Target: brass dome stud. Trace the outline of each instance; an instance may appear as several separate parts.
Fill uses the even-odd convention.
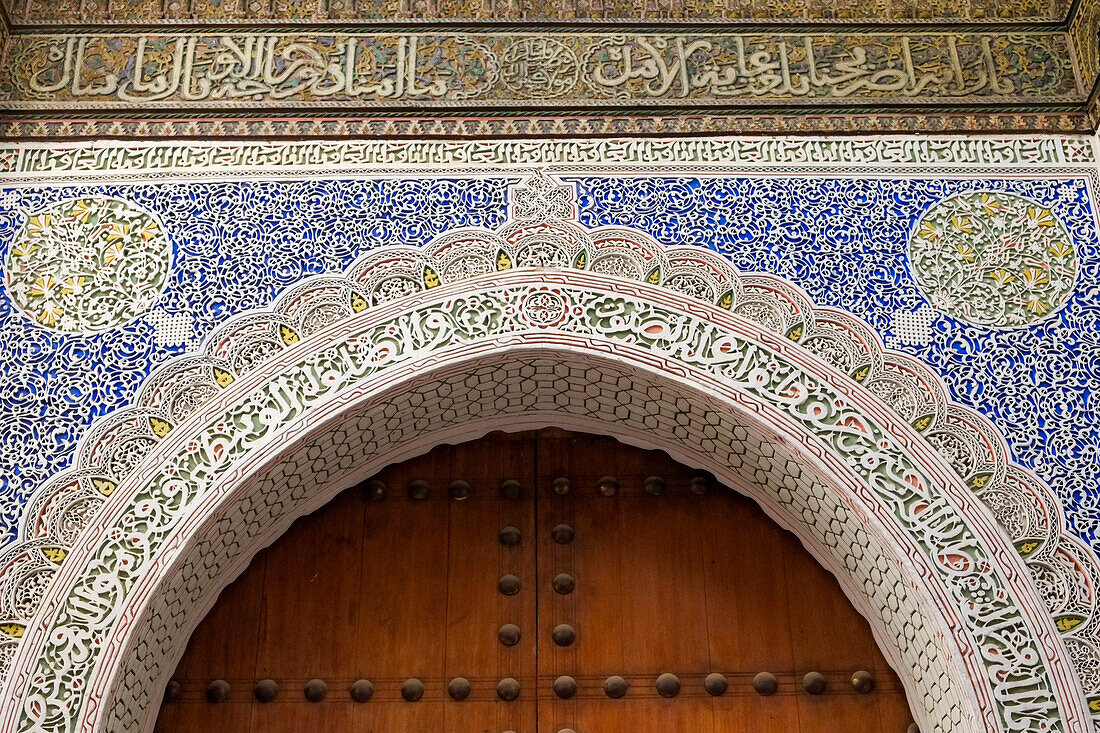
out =
[[[612,497],[618,493],[620,486],[618,479],[612,476],[603,476],[598,480],[597,485],[598,490],[601,495],[607,497]]]
[[[570,575],[566,573],[560,573],[553,578],[552,583],[555,592],[563,595],[571,593],[575,587],[575,579]]]
[[[498,641],[505,646],[513,646],[519,642],[521,638],[521,630],[516,624],[504,624],[498,628]]]
[[[810,671],[804,676],[802,685],[805,692],[812,695],[818,695],[823,693],[826,688],[826,679],[821,673],[814,671]]]
[[[555,494],[561,496],[569,494],[571,490],[571,481],[565,477],[559,477],[552,482],[552,489]]]
[[[551,531],[551,535],[554,542],[558,544],[567,544],[573,541],[575,535],[572,527],[567,524],[557,524]]]
[[[166,685],[163,697],[164,702],[173,702],[179,699],[182,692],[182,686],[176,679],[170,679]]]
[[[519,697],[520,691],[520,683],[515,678],[504,678],[498,682],[497,689],[497,696],[504,701],[514,701]]]
[[[659,694],[667,698],[672,698],[679,694],[681,687],[681,683],[679,679],[676,675],[669,673],[664,673],[659,676],[656,681],[656,688]]]
[[[555,679],[553,686],[554,694],[561,699],[569,699],[573,697],[577,694],[579,687],[577,681],[572,676],[562,675]]]
[[[470,484],[463,480],[453,480],[448,487],[448,493],[453,500],[462,501],[466,499],[470,496],[471,490]]]
[[[727,678],[722,673],[712,673],[707,675],[704,681],[704,688],[711,696],[721,696],[727,692],[729,684]]]
[[[447,691],[451,698],[457,701],[465,700],[471,694],[471,684],[468,679],[462,677],[458,677],[451,680],[448,684]]]
[[[327,685],[323,680],[314,678],[308,681],[304,686],[303,691],[305,699],[314,703],[321,702],[327,696]]]
[[[255,698],[262,703],[268,703],[272,701],[277,697],[279,690],[278,684],[273,679],[264,679],[257,682],[254,686],[253,693]]]
[[[423,480],[415,480],[410,482],[407,489],[407,493],[410,499],[417,500],[423,500],[428,498],[430,494],[429,484]]]
[[[689,488],[691,492],[697,495],[705,495],[709,488],[709,482],[705,476],[697,475],[690,480],[689,484]]]
[[[621,698],[626,695],[629,689],[629,683],[621,676],[615,675],[607,678],[604,683],[604,690],[606,695],[611,698],[616,699]]]
[[[228,699],[231,689],[229,683],[223,679],[215,679],[208,684],[205,693],[206,698],[209,702],[216,703],[221,703]]]
[[[500,577],[498,584],[498,589],[501,594],[508,596],[514,595],[518,593],[521,587],[520,581],[518,577],[512,574],[507,574]]]
[[[759,694],[765,696],[769,696],[775,693],[778,688],[778,681],[775,675],[769,672],[760,672],[753,678],[753,688]]]
[[[401,694],[403,699],[408,702],[414,702],[420,700],[423,696],[425,689],[423,682],[415,678],[411,678],[402,683],[401,690]]]
[[[510,500],[518,500],[522,495],[522,486],[517,480],[505,480],[500,487],[500,494],[503,499]]]
[[[869,693],[875,688],[875,678],[870,672],[863,670],[858,670],[851,676],[851,683],[854,690],[860,693]]]
[[[505,547],[514,547],[520,544],[522,537],[521,531],[516,527],[510,525],[504,527],[500,530],[498,538],[501,545]]]
[[[569,646],[575,642],[577,635],[574,627],[568,624],[559,624],[552,629],[551,636],[554,643],[558,646],[565,647]]]
[[[557,733],[575,733],[577,732],[573,729],[569,728],[562,728],[557,731]]]
[[[369,701],[374,693],[374,686],[369,680],[359,679],[352,684],[349,689],[349,694],[352,700],[358,703],[363,703]]]
[[[665,493],[667,487],[664,479],[658,476],[650,476],[645,479],[644,486],[645,492],[652,496],[659,496]]]
[[[920,733],[920,730],[918,726],[915,722],[911,722],[907,728],[907,733]]]
[[[386,493],[387,488],[385,483],[379,480],[371,480],[366,483],[363,488],[363,496],[366,501],[377,501],[383,499]]]

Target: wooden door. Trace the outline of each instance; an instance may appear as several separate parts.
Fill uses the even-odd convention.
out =
[[[829,574],[750,502],[656,452],[629,448],[609,439],[545,429],[439,448],[424,456],[392,467],[296,524],[227,589],[195,633],[172,681],[156,727],[164,733],[273,733],[307,731],[494,733],[668,733],[906,731],[911,719],[901,685],[874,644],[870,631]],[[804,676],[813,671],[825,678],[819,695],[803,691]],[[851,682],[857,670],[873,681],[873,690],[858,693]]]

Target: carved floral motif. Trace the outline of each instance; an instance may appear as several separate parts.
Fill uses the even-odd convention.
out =
[[[744,21],[791,22],[847,20],[851,22],[919,21],[1002,20],[1026,26],[1031,23],[1064,21],[1069,6],[1069,0],[938,0],[931,2],[904,0],[888,3],[861,3],[850,0],[814,0],[796,3],[789,0],[653,0],[643,3],[626,0],[566,0],[551,3],[544,0],[438,0],[434,4],[419,0],[329,0],[304,7],[302,0],[238,3],[209,0],[172,0],[166,4],[143,0],[118,8],[103,2],[76,3],[72,0],[12,0],[12,16],[24,24],[47,26],[51,24],[100,21],[114,25],[149,24],[194,21],[214,27],[243,20],[297,22],[305,20],[351,23],[372,23],[408,20],[435,21],[575,21],[636,22],[643,19],[669,25],[682,22],[699,24]]]
[[[955,317],[981,326],[1019,326],[1038,321],[1066,303],[1072,291],[1078,271],[1075,249],[1067,229],[1050,208],[1020,196],[990,191],[980,191],[954,196],[935,205],[920,219],[910,241],[910,264],[921,287],[934,306]]]
[[[94,196],[61,202],[32,213],[8,250],[4,271],[7,291],[17,307],[30,319],[44,327],[75,333],[101,331],[126,322],[147,311],[166,284],[171,258],[171,242],[159,221],[151,213],[131,203],[117,199]]]

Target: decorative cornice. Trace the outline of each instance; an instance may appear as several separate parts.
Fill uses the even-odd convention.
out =
[[[1074,12],[1068,25],[1069,33],[1082,86],[1085,91],[1090,109],[1094,103],[1100,81],[1100,51],[1097,46],[1100,42],[1100,0],[1079,0],[1074,7]]]
[[[62,26],[107,29],[129,29],[185,27],[212,33],[242,27],[287,27],[300,31],[311,29],[342,32],[354,27],[457,26],[505,30],[523,26],[534,30],[593,27],[685,29],[722,26],[749,30],[811,27],[816,32],[828,32],[832,28],[861,28],[940,27],[961,31],[999,26],[1023,29],[1066,24],[1073,14],[1071,0],[1017,0],[1011,3],[988,0],[905,0],[876,4],[845,3],[839,0],[815,0],[799,3],[770,3],[765,0],[705,0],[693,3],[676,0],[639,4],[621,0],[568,0],[550,5],[533,0],[482,0],[461,4],[431,3],[415,0],[254,0],[246,4],[218,4],[179,0],[170,4],[152,3],[113,5],[103,0],[60,0],[3,0],[3,5],[22,29],[42,32]]]
[[[811,112],[791,108],[781,113],[763,109],[732,113],[678,113],[658,114],[634,111],[612,114],[572,114],[511,111],[500,116],[439,114],[430,116],[366,116],[328,115],[311,117],[233,116],[127,115],[13,115],[0,113],[0,129],[7,140],[67,142],[110,139],[131,140],[292,139],[305,137],[338,140],[361,137],[416,138],[482,138],[705,135],[750,134],[912,133],[1039,134],[1047,133],[1088,134],[1096,131],[1095,121],[1083,107],[1065,112],[999,111],[961,112],[957,109],[911,111],[883,110],[872,112]]]

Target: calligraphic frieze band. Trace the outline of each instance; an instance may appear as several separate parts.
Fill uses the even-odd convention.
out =
[[[414,105],[427,108],[498,107],[605,107],[621,105],[736,107],[767,100],[782,104],[835,105],[858,99],[879,103],[1038,100],[1048,103],[1079,102],[1082,93],[1072,65],[1067,33],[965,34],[609,34],[605,33],[533,34],[203,34],[18,36],[13,41],[0,87],[0,98],[9,109],[223,108],[336,108]]]
[[[931,165],[985,169],[1006,165],[1075,166],[1095,170],[1097,156],[1091,139],[1060,136],[1028,137],[925,137],[865,138],[843,137],[787,138],[743,137],[552,140],[358,140],[336,141],[104,142],[65,146],[0,145],[0,173],[10,182],[58,182],[80,177],[123,179],[133,175],[169,173],[190,179],[226,175],[288,175],[377,172],[390,173],[436,165],[462,166],[485,171],[527,170],[533,166],[614,171],[638,165],[724,169],[729,167],[797,170],[807,166],[838,168],[903,167],[924,170]]]

